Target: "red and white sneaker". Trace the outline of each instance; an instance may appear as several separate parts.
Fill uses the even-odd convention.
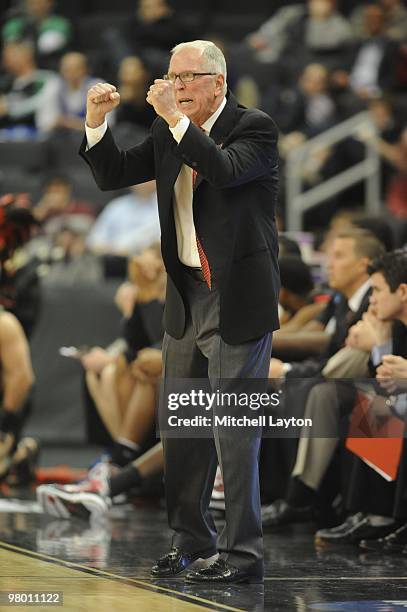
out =
[[[65,485],[63,486],[54,484],[37,486],[37,499],[42,508],[44,513],[61,518],[70,518],[73,516],[86,519],[94,518],[106,515],[112,504],[108,491],[107,482],[103,480],[92,479],[73,485]]]
[[[88,470],[86,479],[82,482],[89,480],[102,480],[106,481],[119,471],[119,467],[109,461],[101,460],[96,463]]]

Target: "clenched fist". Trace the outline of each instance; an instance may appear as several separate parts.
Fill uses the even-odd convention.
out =
[[[180,111],[177,106],[174,87],[173,83],[169,81],[161,79],[155,79],[154,84],[151,85],[148,91],[146,101],[153,106],[157,114],[163,118],[171,127],[175,126],[178,121],[183,115]]]
[[[95,128],[103,124],[106,114],[111,111],[120,104],[120,95],[115,86],[107,83],[99,83],[89,89],[87,96],[87,108],[86,123],[88,127]]]

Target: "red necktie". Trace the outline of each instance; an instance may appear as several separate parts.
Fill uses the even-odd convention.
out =
[[[211,290],[211,272],[208,260],[202,245],[196,233],[196,240],[199,257],[204,278],[207,284],[209,289]],[[197,176],[197,171],[193,169],[192,172],[192,177],[193,187],[194,189]]]

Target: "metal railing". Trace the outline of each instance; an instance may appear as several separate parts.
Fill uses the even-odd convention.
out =
[[[380,155],[369,139],[365,143],[365,156],[364,160],[307,190],[303,192],[302,169],[304,161],[311,155],[365,129],[374,135],[376,131],[368,112],[361,112],[347,120],[329,129],[289,152],[286,165],[286,193],[287,201],[286,230],[291,231],[301,231],[303,226],[303,213],[331,197],[343,191],[361,180],[365,180],[365,211],[374,215],[381,211],[380,189]]]

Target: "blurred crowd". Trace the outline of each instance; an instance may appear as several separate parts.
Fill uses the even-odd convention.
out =
[[[45,512],[67,518],[73,513],[83,517],[105,514],[121,493],[129,494],[162,470],[162,448],[155,438],[155,414],[161,371],[162,316],[165,298],[165,274],[159,246],[160,234],[154,181],[110,196],[103,206],[92,198],[79,180],[81,164],[76,152],[83,134],[87,89],[103,78],[119,87],[122,103],[108,120],[118,141],[126,147],[146,133],[155,116],[144,98],[150,82],[165,72],[168,53],[178,41],[214,37],[227,54],[231,86],[242,104],[260,107],[272,116],[280,131],[281,181],[279,216],[281,285],[280,298],[280,329],[274,334],[269,388],[283,390],[285,414],[312,418],[320,428],[319,436],[263,440],[262,465],[263,528],[276,531],[294,522],[317,521],[317,544],[352,543],[383,552],[407,552],[407,447],[402,439],[406,412],[407,334],[407,8],[401,0],[383,0],[350,3],[328,0],[267,4],[268,19],[243,36],[228,38],[213,19],[210,31],[202,22],[183,19],[183,11],[165,0],[139,0],[122,21],[104,21],[93,47],[61,4],[48,0],[11,1],[2,18],[2,66],[0,74],[0,156],[10,163],[12,144],[21,152],[33,144],[34,158],[21,170],[22,157],[16,154],[15,195],[0,200],[0,231],[15,208],[31,215],[30,228],[12,248],[5,249],[1,269],[0,368],[3,375],[3,415],[0,421],[0,478],[29,483],[35,466],[35,444],[31,441],[20,447],[22,426],[28,417],[33,376],[22,329],[29,338],[41,312],[41,276],[53,283],[101,283],[112,277],[121,281],[114,300],[123,318],[114,343],[77,350],[85,381],[84,401],[104,427],[108,449],[80,485],[44,485],[37,490]],[[381,213],[370,217],[363,212],[364,185],[355,186],[306,213],[306,233],[285,233],[285,159],[289,151],[363,109],[368,112],[376,130],[355,135],[307,160],[303,181],[311,187],[362,160],[365,142],[376,147],[381,157]],[[382,459],[389,451],[378,443],[382,427],[395,426],[400,444],[392,473],[351,444],[363,415],[369,426],[372,447]],[[16,367],[4,356],[9,336],[2,324],[14,326],[22,347],[15,359],[24,365],[24,381],[11,376]],[[211,507],[223,510],[222,475],[218,471]],[[39,180],[35,188],[29,188],[33,167]],[[14,169],[0,180],[8,185]]]
[[[253,32],[222,28],[222,17],[214,6],[212,19],[208,21],[198,4],[192,13],[167,0],[134,0],[134,8],[127,1],[119,15],[101,11],[93,15],[72,15],[64,4],[49,0],[21,0],[6,3],[9,7],[2,15],[2,63],[0,71],[0,143],[31,140],[48,144],[40,172],[61,171],[69,166],[78,196],[82,199],[86,190],[77,168],[76,152],[82,136],[87,89],[98,81],[105,80],[116,85],[121,95],[121,104],[108,120],[119,143],[128,146],[145,134],[154,119],[154,112],[145,99],[149,84],[166,71],[169,51],[178,41],[212,37],[224,51],[228,62],[229,85],[244,105],[260,107],[272,116],[280,131],[281,176],[280,205],[281,226],[284,227],[286,211],[285,162],[288,153],[309,139],[363,110],[368,110],[375,132],[357,133],[329,147],[318,148],[301,167],[302,182],[310,188],[363,160],[365,143],[373,145],[380,152],[382,168],[381,196],[387,210],[396,218],[406,219],[406,165],[407,9],[403,0],[363,0],[352,3],[336,0],[310,0],[252,6],[269,15]],[[364,200],[364,185],[358,184],[305,213],[305,227],[312,230],[320,228],[341,208],[359,206]],[[4,189],[12,191],[23,176],[19,173],[14,182],[7,176],[3,177]],[[93,202],[96,215],[106,200]],[[0,147],[0,160],[8,154]],[[34,196],[38,197],[40,186],[37,182]]]

